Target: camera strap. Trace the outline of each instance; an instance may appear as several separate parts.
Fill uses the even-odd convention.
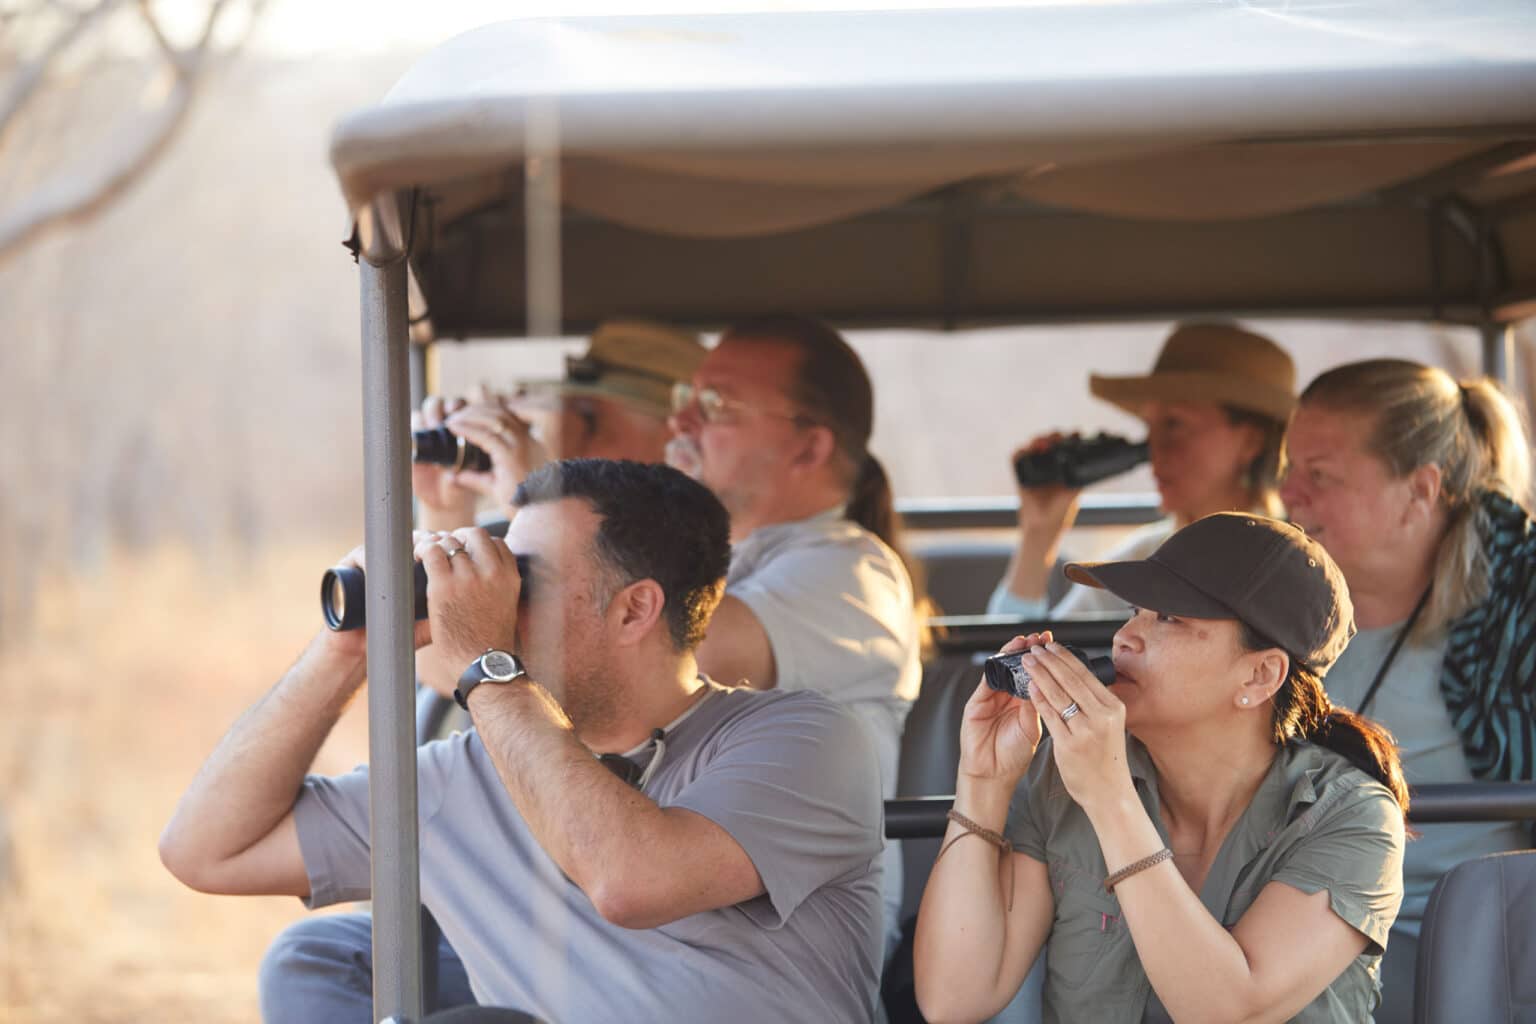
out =
[[[1412,631],[1426,604],[1432,590],[1433,581],[1425,588],[1412,612],[1377,671],[1364,696],[1356,709],[1357,714],[1365,716],[1368,708],[1375,697],[1388,672],[1398,655],[1407,637]]]

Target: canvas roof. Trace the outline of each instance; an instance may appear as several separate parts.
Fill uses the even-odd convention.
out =
[[[707,327],[768,309],[818,313],[846,326],[973,324],[1193,314],[1377,314],[1471,322],[1526,314],[1536,302],[1536,5],[1511,0],[1240,3],[1207,0],[970,10],[568,19],[498,23],[464,34],[424,56],[379,104],[343,119],[333,136],[332,160],[354,213],[376,195],[405,195],[412,269],[429,332],[438,337],[519,334],[525,326],[524,158],[551,137],[559,140],[564,330],[578,333],[609,314],[647,315]]]

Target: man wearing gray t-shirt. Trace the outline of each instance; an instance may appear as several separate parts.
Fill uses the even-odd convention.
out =
[[[475,729],[421,749],[418,766],[423,899],[463,962],[476,999],[560,1022],[613,1019],[701,1021],[868,1020],[874,1012],[880,957],[879,863],[881,810],[878,758],[852,714],[815,694],[723,689],[700,675],[694,653],[722,591],[729,553],[726,512],[706,490],[667,467],[575,459],[544,468],[525,481],[505,544],[476,529],[418,536],[416,554],[429,573],[430,615],[417,636],[466,669],[457,686]],[[208,892],[293,894],[316,906],[369,896],[367,769],[330,779],[305,774],[342,707],[364,681],[362,634],[326,633],[317,638],[275,689],[236,724],[191,785],[161,839],[161,859],[187,885]],[[337,1021],[329,1003],[303,1016]],[[521,578],[514,553],[528,558],[528,577]]]
[[[868,450],[873,418],[873,389],[859,357],[834,328],[809,318],[779,315],[748,320],[731,327],[698,367],[691,383],[677,386],[668,461],[712,489],[730,512],[733,549],[726,593],[697,655],[702,669],[715,678],[765,689],[818,691],[853,710],[866,725],[879,753],[884,793],[894,797],[901,732],[921,682],[920,635],[912,582],[900,553],[891,492],[881,465]],[[888,944],[895,945],[902,891],[900,851],[891,843],[884,857]]]

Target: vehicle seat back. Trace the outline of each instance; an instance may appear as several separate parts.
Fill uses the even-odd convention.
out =
[[[1417,956],[1415,1010],[1415,1024],[1460,1024],[1467,1021],[1536,1024],[1536,880],[1536,854],[1535,850],[1490,855],[1462,863],[1445,874],[1436,886],[1426,907]]]

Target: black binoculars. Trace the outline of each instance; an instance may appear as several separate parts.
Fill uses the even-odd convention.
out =
[[[349,631],[365,627],[365,575],[363,570],[355,567],[334,567],[325,571],[322,578],[321,595],[322,614],[327,627],[333,631]],[[428,581],[424,565],[418,560],[413,567],[414,620],[422,620],[428,617],[427,589]],[[518,554],[516,558],[519,574],[522,579],[520,601],[527,601],[530,585],[528,556]]]
[[[1022,663],[1024,651],[995,655],[986,659],[983,665],[985,680],[990,689],[1010,694],[1023,699],[1029,699],[1031,675]],[[1062,648],[1082,661],[1102,684],[1108,685],[1114,681],[1116,673],[1112,658],[1107,656],[1091,657],[1075,645],[1061,644]]]
[[[451,432],[445,425],[426,429],[413,431],[412,458],[414,462],[445,466],[455,470],[489,471],[492,467],[491,457],[483,450]]]
[[[1042,452],[1030,452],[1019,455],[1014,462],[1016,477],[1021,488],[1031,488],[1055,485],[1078,488],[1127,471],[1148,460],[1150,451],[1147,442],[1132,442],[1120,436],[1101,433],[1090,437],[1071,436]]]

